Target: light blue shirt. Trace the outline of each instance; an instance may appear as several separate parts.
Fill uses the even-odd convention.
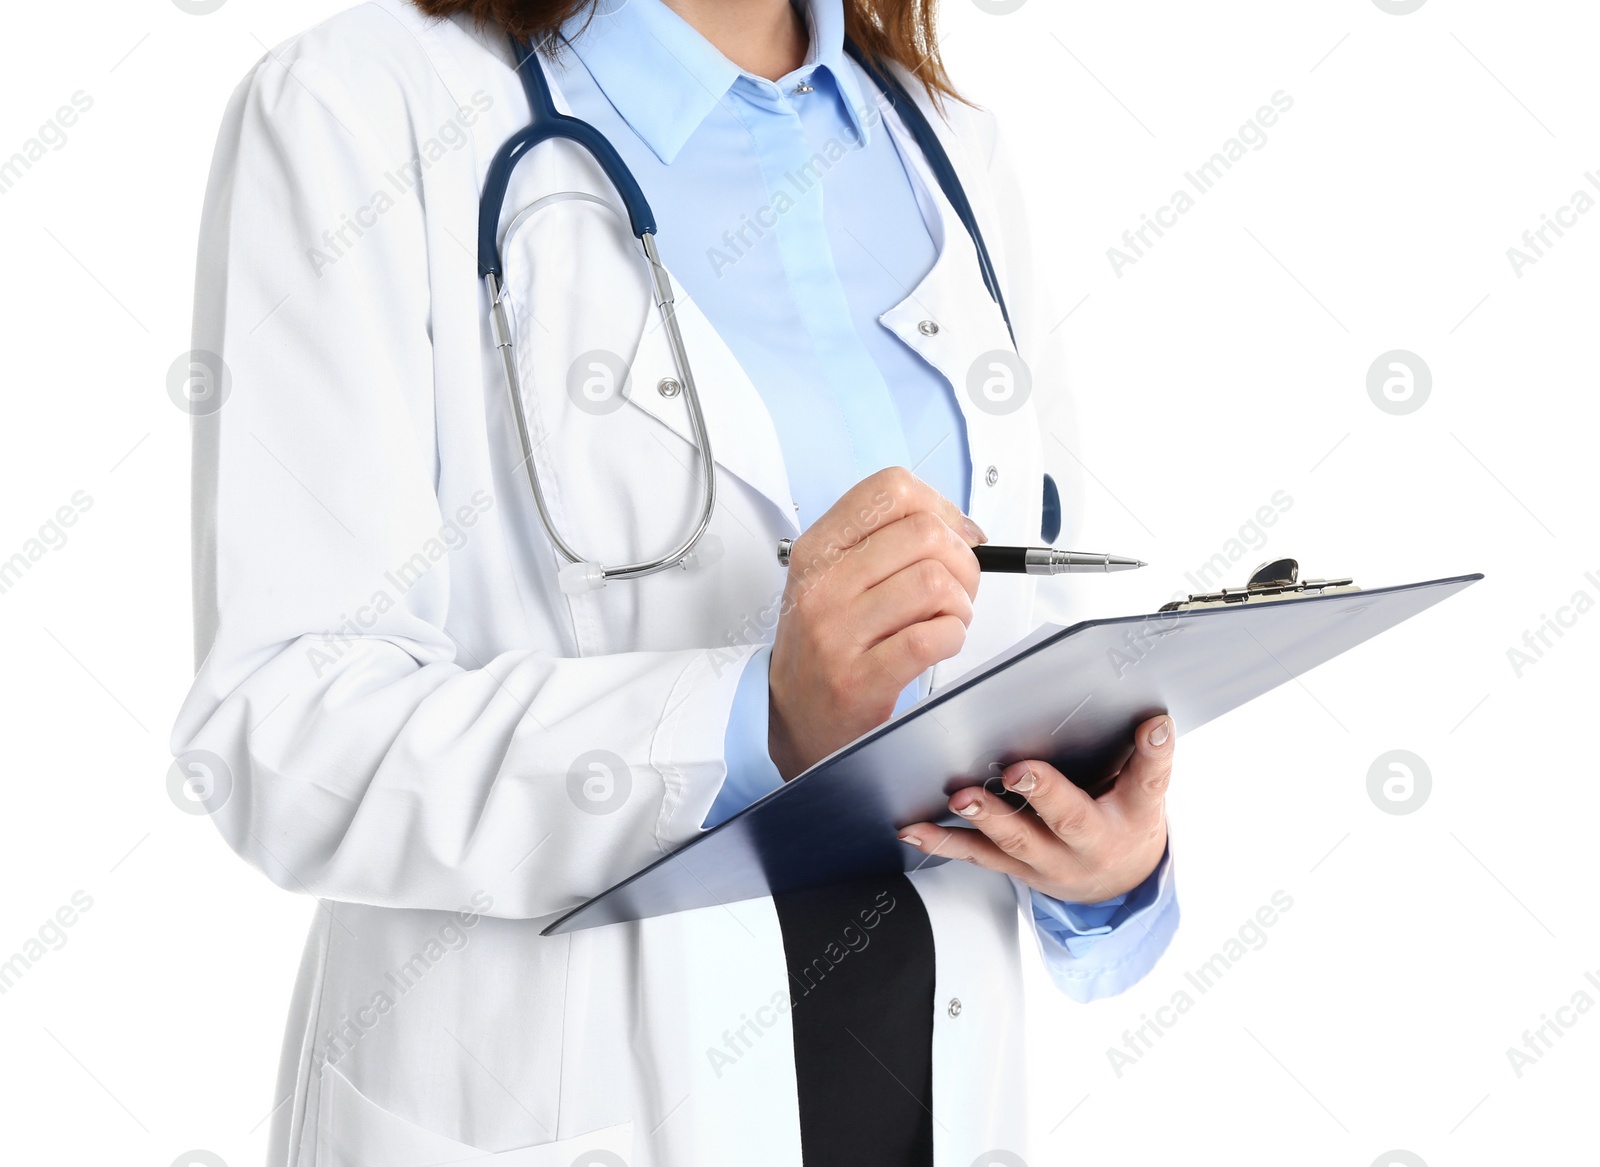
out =
[[[844,52],[842,0],[809,0],[811,43],[804,65],[775,82],[743,72],[659,0],[602,5],[552,69],[574,112],[606,134],[636,177],[655,211],[658,248],[674,277],[728,344],[773,414],[802,528],[816,520],[853,484],[886,466],[907,466],[947,497],[967,505],[971,469],[964,421],[950,384],[879,321],[881,314],[906,299],[938,256],[905,162],[882,120],[876,85]],[[1168,945],[1179,918],[1166,857],[1154,874],[1132,893],[1095,905],[1067,904],[1032,892],[1032,908],[1046,965],[1063,990],[1084,1001],[1120,991],[1144,975]],[[754,655],[741,677],[726,737],[727,778],[705,823],[713,826],[782,784],[767,752],[768,649]],[[918,699],[915,683],[900,695],[897,712]]]

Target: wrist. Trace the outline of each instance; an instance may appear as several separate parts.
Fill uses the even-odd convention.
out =
[[[805,768],[792,741],[775,687],[769,686],[768,731],[768,754],[784,781],[789,781]]]

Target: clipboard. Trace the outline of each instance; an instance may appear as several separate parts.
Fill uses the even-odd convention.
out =
[[[996,781],[1005,764],[1032,757],[1047,761],[1092,793],[1105,786],[1132,752],[1131,730],[1147,718],[1166,711],[1185,734],[1410,618],[1483,578],[1480,573],[1362,591],[1348,579],[1299,581],[1295,560],[1278,560],[1258,568],[1247,587],[1191,597],[1150,614],[1084,621],[1068,627],[1047,626],[826,758],[716,827],[558,918],[541,933],[551,935],[941,864],[898,841],[897,828],[917,821],[950,821],[947,798],[961,787]]]

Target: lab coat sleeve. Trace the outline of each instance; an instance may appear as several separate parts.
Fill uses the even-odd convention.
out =
[[[308,51],[286,62],[270,55],[236,93],[224,118],[202,220],[194,348],[219,356],[225,374],[194,420],[194,525],[197,676],[172,732],[171,747],[191,773],[213,775],[209,810],[229,845],[281,886],[322,897],[383,906],[455,910],[491,897],[491,915],[535,919],[568,909],[696,835],[723,778],[724,729],[747,649],[711,651],[645,652],[579,657],[550,646],[480,655],[445,632],[451,597],[450,551],[502,516],[486,494],[445,515],[435,493],[434,362],[424,199],[396,177],[419,138],[400,80],[360,59],[336,78]]]

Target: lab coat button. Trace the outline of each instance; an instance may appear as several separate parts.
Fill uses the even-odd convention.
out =
[[[682,387],[679,381],[670,377],[660,379],[657,385],[658,394],[669,399],[675,397],[680,393]]]
[[[990,464],[985,473],[985,481],[987,485],[992,487],[996,485],[999,477],[999,473],[996,466]]]
[[[960,1016],[963,1008],[962,1003],[959,998],[952,998],[949,1002],[947,1009],[948,1016],[953,1019]]]
[[[918,325],[918,331],[925,336],[932,336],[937,334],[941,328],[934,320],[923,320]]]

